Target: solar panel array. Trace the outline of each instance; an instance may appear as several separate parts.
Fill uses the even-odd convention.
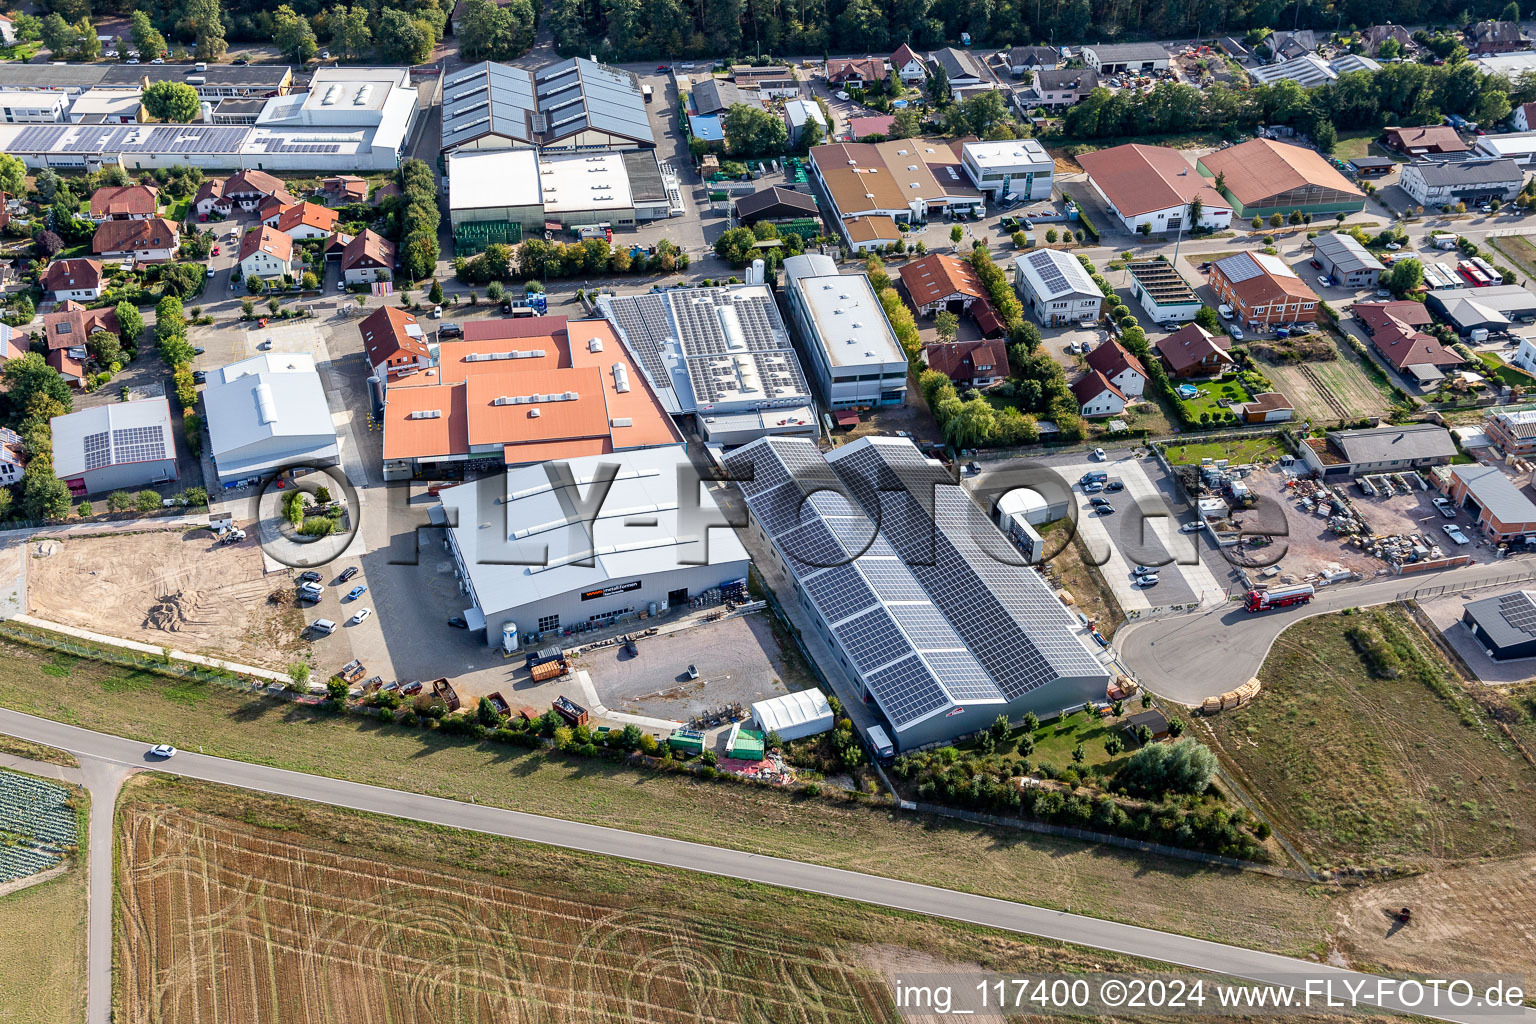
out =
[[[167,457],[164,432],[160,426],[142,426],[112,430],[112,445],[115,455],[115,462],[119,464],[159,460]]]
[[[1065,276],[1052,258],[1043,251],[1029,255],[1029,263],[1040,277],[1048,292],[1054,294],[1068,290],[1068,283]]]
[[[270,137],[263,140],[257,147],[268,153],[337,153],[341,151],[341,145],[336,143],[292,142],[283,137]]]
[[[992,558],[986,543],[996,531],[972,501],[911,445],[867,445],[828,461],[808,439],[770,438],[732,453],[725,462],[734,475],[753,475],[753,482],[743,487],[752,515],[784,555],[803,588],[891,722],[900,730],[951,704],[1000,705],[1061,677],[1105,677],[1104,669],[1079,638],[1080,626],[1034,570]],[[879,507],[878,535],[868,511]]]
[[[1501,615],[1511,626],[1536,637],[1536,606],[1525,592],[1521,591],[1504,595],[1499,598],[1498,608]]]
[[[85,435],[82,441],[85,467],[87,471],[99,469],[112,464],[110,434],[106,431]]]
[[[1263,272],[1261,266],[1246,253],[1239,253],[1217,261],[1215,265],[1226,278],[1230,282],[1235,284],[1258,276]]]
[[[661,355],[671,331],[665,299],[661,295],[653,294],[626,296],[602,296],[599,300],[600,309],[622,338],[631,354],[639,363],[654,388],[671,388],[671,379]]]
[[[12,151],[30,153],[55,152],[78,153],[226,153],[240,151],[252,129],[245,126],[166,125],[154,126],[135,125],[117,126],[95,125],[37,125],[22,129],[9,147]]]

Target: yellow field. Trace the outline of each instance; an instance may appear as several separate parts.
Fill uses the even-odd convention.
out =
[[[51,880],[0,897],[0,1007],[0,1024],[78,1024],[84,1019],[86,982],[85,960],[87,931],[85,870],[76,867]]]

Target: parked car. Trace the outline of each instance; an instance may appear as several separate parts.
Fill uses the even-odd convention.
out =
[[[346,582],[355,577],[361,571],[356,567],[349,567],[338,576],[339,582]]]
[[[1133,585],[1144,588],[1147,588],[1158,585],[1160,579],[1159,575],[1154,573],[1139,576],[1133,581]]]
[[[1197,521],[1183,524],[1180,527],[1180,533],[1192,533],[1196,532],[1201,528],[1201,524]]]
[[[446,620],[451,627],[459,629],[468,629],[468,622],[461,616],[455,616]]]
[[[1102,461],[1107,461],[1107,455],[1102,447],[1096,447],[1093,451],[1093,456],[1095,460]]]
[[[301,583],[310,582],[319,582],[322,578],[322,574],[317,571],[311,570],[302,573],[297,577],[297,581]]]
[[[1318,284],[1323,287],[1331,287],[1332,283],[1331,278],[1325,275],[1318,275],[1317,278]]]
[[[1225,319],[1232,319],[1234,316],[1234,311],[1228,304],[1220,304],[1218,307],[1218,312],[1221,317]]]
[[[194,370],[192,376],[194,384],[201,384],[206,383],[207,374],[205,370]]]
[[[1090,499],[1090,503],[1094,508],[1105,507],[1112,507],[1112,503],[1109,499],[1096,495]]]
[[[1443,524],[1442,529],[1451,540],[1459,546],[1468,544],[1469,540],[1456,524]]]
[[[1241,328],[1234,324],[1228,326],[1228,332],[1233,339],[1237,341],[1242,341],[1246,338]]]
[[[461,327],[454,323],[450,322],[444,322],[439,328],[438,332],[440,338],[457,337],[462,337],[463,331]]]
[[[162,58],[155,58],[149,62],[153,65],[163,65],[167,62]]]
[[[1319,259],[1313,258],[1309,262],[1312,267],[1316,269],[1321,270],[1323,265]]]
[[[1456,517],[1456,510],[1453,504],[1445,497],[1437,497],[1432,500],[1437,510],[1444,518],[1453,519]]]
[[[199,356],[205,354],[206,349],[202,347],[194,347],[193,349],[194,355]]]
[[[215,245],[211,250],[211,256],[219,256],[221,253],[221,246]]]
[[[355,613],[349,620],[349,624],[354,625],[360,624],[369,618],[372,614],[371,609],[363,608]]]
[[[1156,569],[1140,565],[1135,565],[1132,570],[1132,574],[1138,577],[1148,575],[1157,575]]]
[[[1385,247],[1386,250],[1395,252],[1402,249],[1402,245],[1395,242],[1390,242]]]
[[[1117,511],[1112,504],[1096,505],[1093,510],[1097,515],[1104,516],[1112,515]]]
[[[163,759],[168,759],[175,756],[178,751],[173,746],[166,744],[158,744],[151,747],[148,753],[151,756]]]
[[[367,591],[366,585],[358,585],[350,590],[346,596],[345,600],[350,601],[354,601]]]
[[[1095,494],[1104,490],[1104,484],[1099,481],[1090,481],[1082,485],[1083,492],[1087,494]]]
[[[1124,483],[1119,479],[1110,480],[1105,483],[1105,491],[1109,493],[1120,492],[1124,487]]]

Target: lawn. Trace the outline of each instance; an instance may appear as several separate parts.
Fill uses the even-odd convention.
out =
[[[1361,158],[1372,155],[1371,146],[1376,137],[1380,134],[1379,130],[1366,130],[1339,133],[1332,155],[1340,160],[1346,161],[1356,158]]]
[[[1084,748],[1084,766],[1105,765],[1105,775],[1113,774],[1128,754],[1123,753],[1112,758],[1104,749],[1104,740],[1112,733],[1118,733],[1120,727],[1109,723],[1098,715],[1080,710],[1043,724],[1034,731],[1034,752],[1029,759],[1036,764],[1047,763],[1061,770],[1075,765],[1072,756],[1078,744]],[[999,745],[1005,749],[1016,743],[1023,729],[1015,729],[1008,741]],[[1131,714],[1140,709],[1139,700],[1126,703],[1126,713]]]
[[[19,43],[7,48],[0,49],[0,60],[10,60],[24,63],[31,60],[42,48],[43,44],[39,41]]]
[[[1508,855],[1536,848],[1536,772],[1462,690],[1462,683],[1434,645],[1403,610],[1388,607],[1353,615],[1326,615],[1303,620],[1280,635],[1258,675],[1266,689],[1249,707],[1197,722],[1226,762],[1287,836],[1318,866],[1358,866],[1414,869],[1450,860]],[[1375,628],[1401,660],[1401,676],[1389,680],[1374,677],[1345,634],[1349,626],[1364,623]]]
[[[1177,441],[1169,442],[1163,451],[1170,463],[1177,465],[1199,465],[1203,458],[1227,459],[1236,464],[1272,462],[1289,453],[1281,439],[1276,435],[1257,436],[1216,441],[1184,443]]]
[[[1487,352],[1476,353],[1490,376],[1507,385],[1525,387],[1536,386],[1536,377],[1517,367],[1507,364],[1497,353]]]
[[[998,833],[958,822],[901,815],[885,806],[870,807],[826,799],[800,800],[773,790],[643,771],[610,762],[521,750],[283,704],[209,684],[172,680],[84,660],[56,666],[52,653],[6,642],[0,649],[8,669],[0,675],[0,705],[91,729],[284,768],[741,849],[772,851],[782,856],[1010,898],[1026,894],[1032,902],[1228,941],[1283,951],[1307,950],[1320,938],[1329,915],[1327,900],[1315,900],[1299,885],[1250,873],[1206,869],[1184,861],[1136,857],[1136,883],[1127,884],[1128,861],[1115,852],[1029,833]]]
[[[838,1024],[898,1019],[886,971],[1145,972],[1153,966],[1134,958],[788,890],[335,809],[171,778],[140,775],[127,785],[120,806],[116,1019],[131,1024],[162,1020],[324,1022],[365,1019],[418,1024],[451,1019],[466,1024],[512,1021],[799,1021]]]
[[[1231,404],[1250,401],[1253,396],[1235,376],[1218,380],[1214,379],[1201,382],[1189,382],[1200,389],[1200,395],[1192,399],[1180,399],[1188,422],[1199,423],[1203,415],[1208,415],[1212,420],[1229,414]],[[1226,407],[1220,404],[1221,399],[1227,401]]]
[[[1488,241],[1491,246],[1514,263],[1519,271],[1530,278],[1536,278],[1536,244],[1533,244],[1529,236],[1521,235],[1510,235],[1491,238]]]
[[[185,221],[192,202],[191,196],[179,199],[173,200],[165,204],[160,215],[174,223],[180,224]]]

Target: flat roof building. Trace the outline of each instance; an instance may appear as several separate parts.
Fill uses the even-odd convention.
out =
[[[1079,621],[940,465],[923,457],[910,439],[868,436],[826,454],[806,439],[765,438],[732,452],[725,463],[747,498],[750,531],[765,544],[794,583],[795,596],[860,689],[856,697],[872,702],[897,749],[910,750],[984,728],[1001,713],[1014,720],[1029,711],[1044,713],[1099,698],[1110,678]]]
[[[637,75],[584,58],[574,57],[532,70],[485,61],[451,73],[443,80],[442,150],[533,147],[538,149],[573,150],[655,148],[656,142]]]
[[[488,645],[514,649],[523,643],[689,607],[689,602],[711,590],[746,579],[749,557],[733,529],[694,527],[695,522],[724,521],[711,493],[703,487],[684,447],[676,446],[550,460],[444,490],[436,521],[447,524],[449,543],[469,605],[463,614],[473,629],[485,628]],[[587,506],[611,472],[611,481],[596,511]]]
[[[1015,288],[1027,312],[1043,326],[1063,326],[1098,319],[1104,296],[1077,258],[1063,251],[1052,249],[1038,249],[1015,257]]]
[[[384,474],[389,481],[427,475],[438,465],[456,464],[485,468],[520,465],[682,444],[680,434],[608,323],[601,319],[569,320],[563,315],[474,321],[463,324],[464,338],[437,344],[437,366],[390,383],[386,393],[383,448]]]
[[[1131,261],[1126,268],[1130,276],[1132,296],[1138,299],[1150,318],[1158,324],[1182,323],[1194,320],[1203,304],[1199,297],[1183,278],[1172,264],[1162,259]]]
[[[700,435],[712,443],[735,445],[769,434],[818,435],[815,403],[772,294],[764,284],[676,289],[629,296],[601,295],[597,306],[624,344],[668,412],[674,416],[692,415]]]
[[[324,386],[309,354],[268,352],[225,366],[212,374],[203,396],[211,442],[210,455],[216,467],[219,482],[225,489],[253,482],[296,463],[329,466],[339,463],[339,445]]]
[[[963,167],[972,184],[996,200],[1031,201],[1049,199],[1052,193],[1055,161],[1035,138],[1009,141],[981,142],[969,141],[962,143],[960,156]]]
[[[788,307],[823,402],[830,409],[846,409],[903,404],[906,396],[908,361],[866,274],[839,274],[834,261],[821,253],[795,255],[784,261]]]
[[[162,397],[104,404],[51,418],[55,474],[66,483],[72,497],[157,485],[179,479],[173,431],[168,402]]]

